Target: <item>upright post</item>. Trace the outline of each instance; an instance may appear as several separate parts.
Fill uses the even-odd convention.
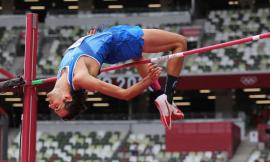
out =
[[[22,135],[21,158],[21,162],[36,162],[36,138],[37,116],[37,99],[36,90],[35,86],[32,86],[31,82],[36,79],[36,62],[37,44],[38,22],[38,14],[28,13],[26,16],[26,21],[25,44],[25,48],[24,71],[24,78],[26,83],[24,87],[24,106],[22,118]]]

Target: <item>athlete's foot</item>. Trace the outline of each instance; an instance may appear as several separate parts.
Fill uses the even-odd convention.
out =
[[[179,120],[184,118],[184,113],[180,110],[177,107],[174,103],[170,104],[167,100],[167,95],[165,94],[163,94],[156,98],[155,103],[160,113],[160,118],[162,123],[166,128],[170,129],[171,127],[171,120]]]
[[[171,105],[170,103],[170,108],[172,109],[172,113],[171,118],[173,120],[180,120],[184,118],[184,113],[179,109],[177,107],[173,102]]]
[[[167,100],[167,96],[164,94],[161,95],[155,99],[155,103],[160,113],[160,117],[161,123],[166,127],[164,128],[171,129],[171,118],[172,110],[170,109],[170,105]]]

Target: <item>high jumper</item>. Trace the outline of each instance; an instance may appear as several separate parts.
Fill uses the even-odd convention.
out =
[[[71,119],[86,109],[85,103],[86,91],[95,91],[123,100],[129,100],[137,95],[150,86],[155,89],[156,96],[155,103],[161,115],[160,120],[166,128],[171,128],[171,119],[183,119],[184,115],[173,102],[173,95],[180,72],[182,68],[183,58],[180,57],[169,60],[167,64],[167,78],[164,90],[161,90],[158,79],[162,69],[154,64],[144,64],[136,67],[143,79],[134,85],[125,89],[119,87],[96,78],[103,63],[113,64],[132,59],[138,61],[143,60],[142,53],[154,53],[171,51],[174,53],[185,51],[187,47],[186,40],[184,36],[174,33],[157,29],[143,29],[138,26],[118,25],[97,33],[93,29],[85,36],[79,39],[66,50],[63,58],[60,64],[56,83],[52,91],[48,93],[49,107],[53,109],[58,116],[65,120]]]

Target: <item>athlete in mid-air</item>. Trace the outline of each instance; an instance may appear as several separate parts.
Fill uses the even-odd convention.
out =
[[[110,28],[101,32],[96,33],[93,29],[86,36],[79,39],[67,49],[60,64],[56,83],[52,91],[48,93],[49,107],[53,109],[58,116],[65,120],[71,119],[86,109],[85,103],[86,91],[99,92],[109,96],[124,100],[128,100],[136,96],[151,85],[155,90],[156,96],[155,103],[161,115],[160,120],[166,128],[171,128],[171,120],[176,120],[184,118],[184,114],[179,110],[173,102],[173,95],[179,75],[181,71],[183,62],[183,58],[178,58],[170,59],[167,63],[167,75],[166,84],[164,90],[160,89],[158,81],[161,72],[161,68],[153,64],[141,65],[136,67],[143,79],[129,88],[124,89],[115,85],[107,83],[101,80],[96,78],[103,63],[113,64],[125,61],[130,59],[137,60],[143,59],[142,52],[147,53],[154,53],[172,51],[173,53],[185,51],[187,47],[186,38],[178,34],[158,29],[143,29],[137,26],[119,25]]]

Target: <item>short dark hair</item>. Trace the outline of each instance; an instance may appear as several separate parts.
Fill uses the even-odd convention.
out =
[[[87,108],[86,103],[85,105],[85,100],[87,96],[87,94],[85,90],[76,90],[78,91],[71,90],[72,101],[70,102],[65,102],[65,108],[69,113],[65,116],[61,118],[64,120],[70,120],[74,118],[80,113],[86,110]]]

